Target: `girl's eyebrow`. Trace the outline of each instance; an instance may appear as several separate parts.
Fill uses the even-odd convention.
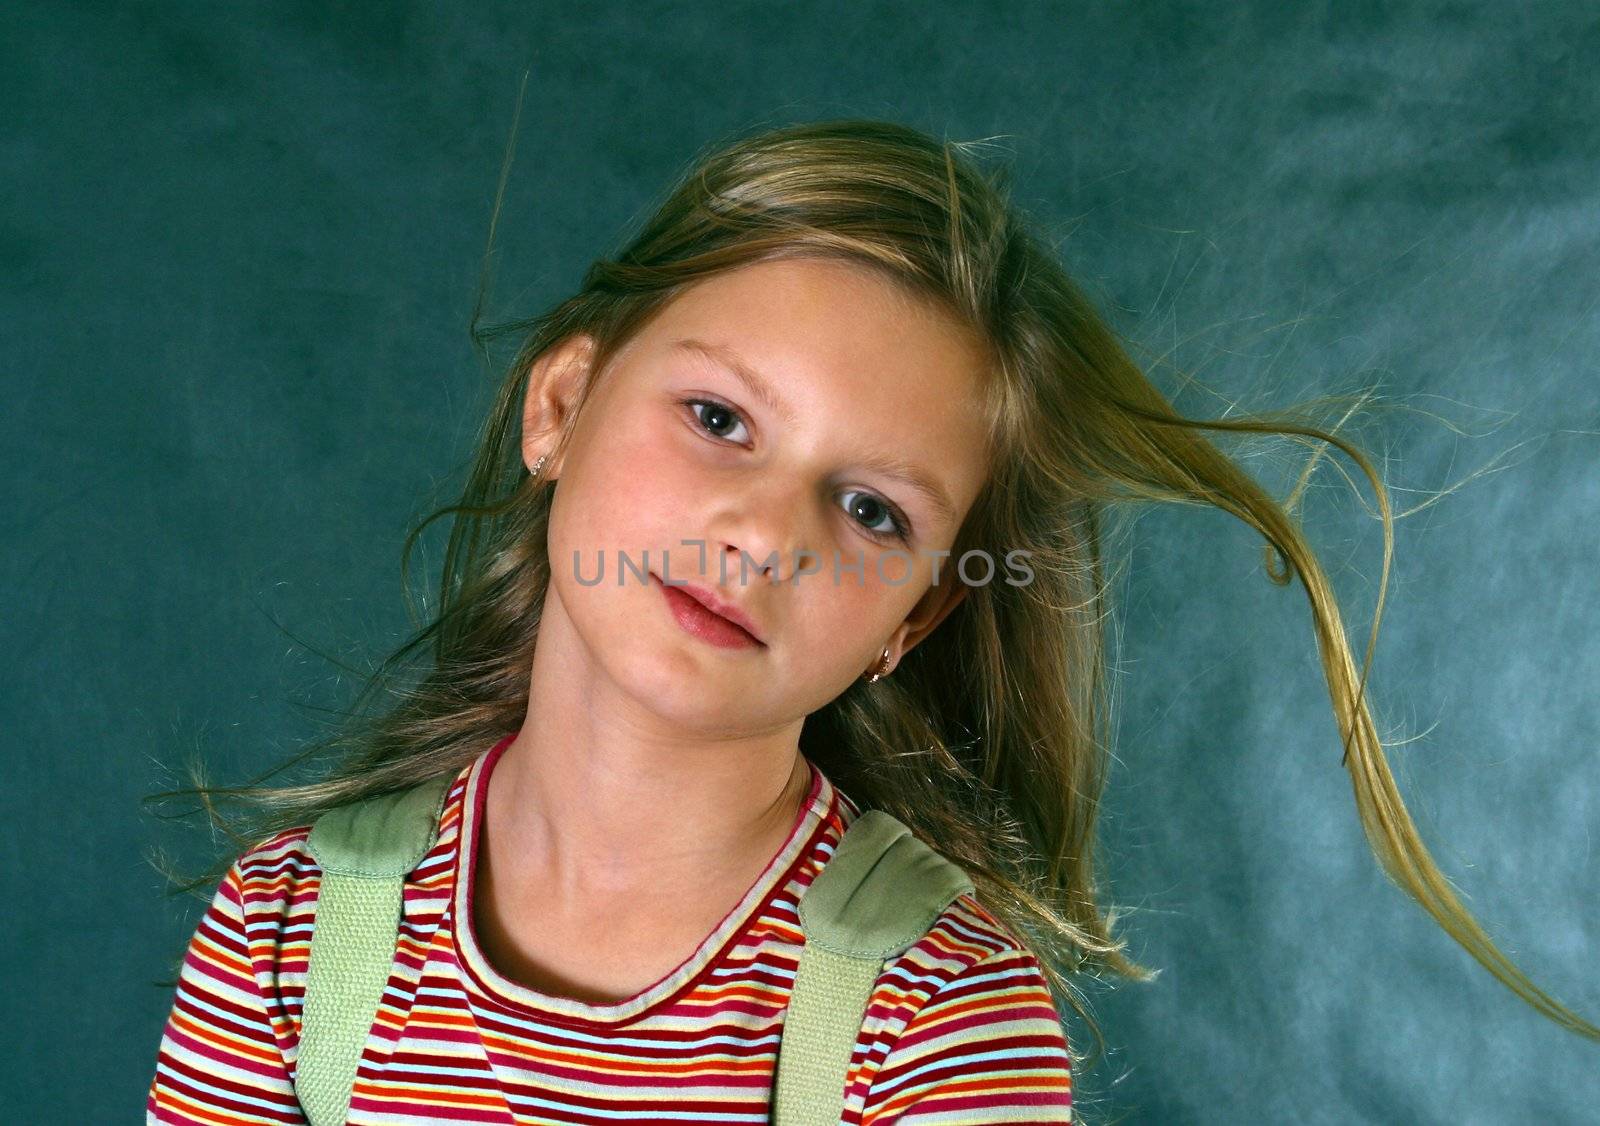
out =
[[[898,480],[921,495],[943,520],[954,523],[956,516],[954,506],[936,478],[916,465],[898,458],[876,455],[866,455],[859,460],[863,467]]]
[[[793,413],[781,399],[771,384],[727,346],[691,338],[680,338],[670,342],[675,349],[697,353],[725,368],[770,409],[792,425],[795,419]],[[898,458],[882,455],[866,455],[859,460],[864,468],[898,480],[921,495],[940,517],[949,522],[954,522],[956,515],[954,505],[937,479],[918,465]]]
[[[794,414],[781,399],[771,385],[730,348],[725,345],[705,342],[691,337],[671,341],[674,348],[700,354],[725,368],[772,411],[792,425],[795,420]]]

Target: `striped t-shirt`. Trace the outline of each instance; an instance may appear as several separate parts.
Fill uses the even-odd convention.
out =
[[[446,793],[436,843],[406,879],[395,961],[356,1076],[348,1122],[367,1125],[433,1122],[515,1124],[766,1123],[785,1013],[803,939],[795,904],[860,811],[810,760],[811,788],[788,838],[741,900],[683,963],[643,991],[618,1003],[592,1004],[541,992],[501,974],[476,944],[469,906],[489,775],[509,736],[462,768]],[[1070,1064],[1064,1032],[1035,956],[970,894],[954,900],[920,941],[887,963],[876,981],[848,1071],[843,1123],[870,1126],[1072,1122]],[[148,1123],[304,1123],[294,1089],[303,996],[320,869],[306,849],[309,825],[278,832],[234,861],[190,941],[147,1096]]]

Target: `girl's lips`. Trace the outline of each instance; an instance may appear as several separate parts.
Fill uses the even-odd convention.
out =
[[[673,615],[683,629],[709,643],[724,648],[761,648],[764,644],[743,628],[709,609],[685,591],[681,585],[663,583],[652,571],[650,576],[660,588]]]

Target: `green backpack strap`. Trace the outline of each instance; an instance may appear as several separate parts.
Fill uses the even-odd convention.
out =
[[[776,1126],[837,1126],[842,1111],[849,1064],[875,981],[885,963],[918,941],[952,900],[974,888],[966,872],[917,839],[903,823],[883,811],[866,810],[857,817],[797,906],[805,940],[781,1038],[773,1102]],[[307,847],[322,869],[304,997],[295,1090],[310,1126],[341,1126],[345,1123],[359,1062],[390,973],[401,916],[404,878],[435,843],[439,815],[451,778],[444,777],[335,809],[316,819]]]
[[[800,899],[798,910],[804,941],[780,1044],[774,1095],[775,1126],[837,1126],[842,1114],[849,1065],[875,982],[885,963],[919,941],[954,898],[975,888],[966,872],[914,836],[907,826],[883,810],[865,810],[850,824],[834,853]]]
[[[341,1126],[345,1123],[361,1055],[389,976],[402,916],[404,879],[435,843],[439,816],[452,776],[442,776],[407,789],[373,797],[328,811],[315,821],[306,846],[323,870],[312,932],[294,1091],[312,1126]]]

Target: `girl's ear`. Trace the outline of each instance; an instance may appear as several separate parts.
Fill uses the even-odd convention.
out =
[[[969,589],[959,578],[959,572],[955,566],[944,566],[939,581],[928,589],[890,640],[891,666],[898,664],[900,657],[929,635],[965,598]]]
[[[590,373],[595,346],[593,336],[579,332],[547,348],[530,366],[522,414],[521,452],[530,473],[541,456],[550,454],[557,444],[560,436],[572,423]],[[552,480],[559,476],[561,461],[559,456],[547,461],[541,472],[541,479]]]

